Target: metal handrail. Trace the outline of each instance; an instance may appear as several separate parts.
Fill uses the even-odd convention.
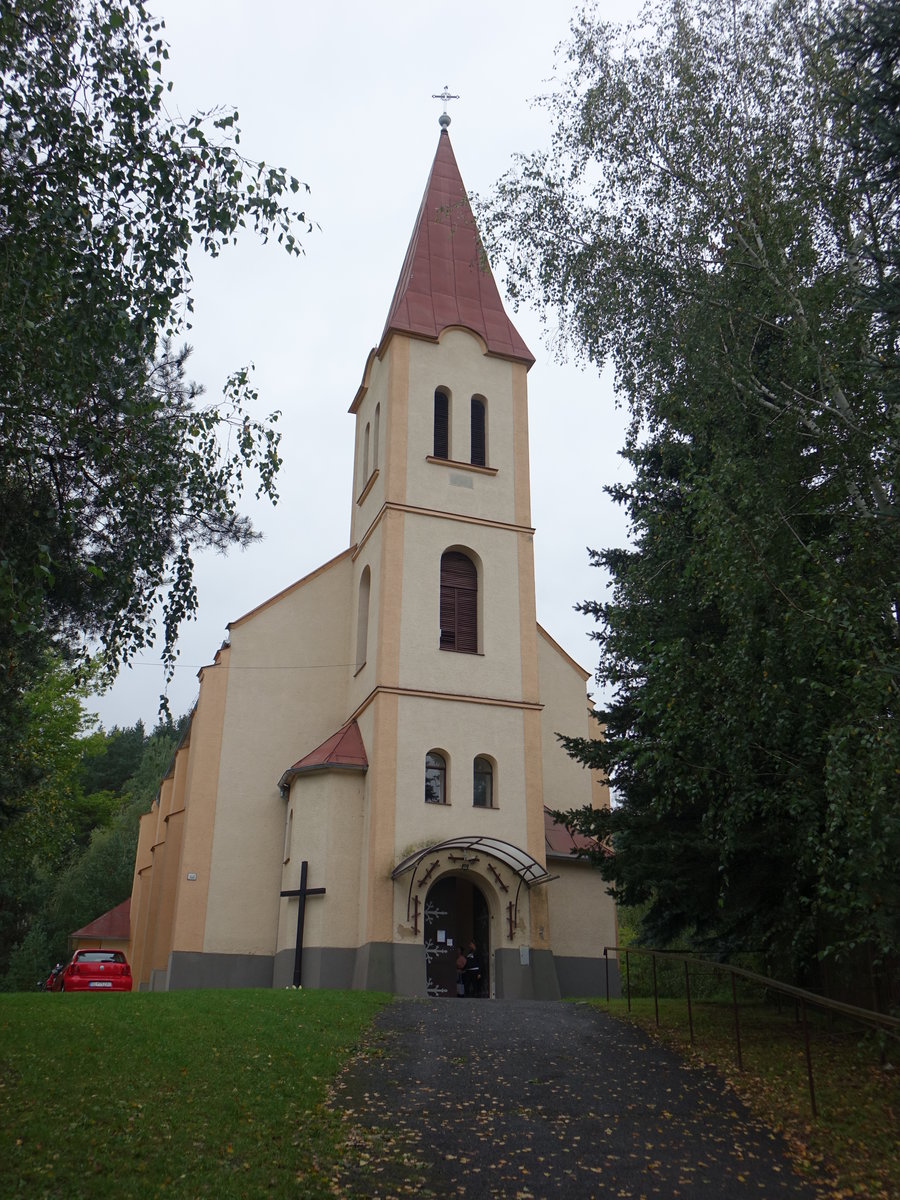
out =
[[[808,1024],[806,1013],[807,1005],[833,1012],[868,1026],[879,1029],[900,1040],[900,1018],[830,999],[809,991],[733,965],[695,957],[695,955],[669,951],[660,951],[639,947],[603,946],[606,977],[606,1001],[610,1001],[609,972],[609,952],[625,955],[627,1009],[631,1012],[630,968],[629,956],[633,954],[651,957],[656,1026],[660,1025],[656,965],[657,958],[679,961],[684,964],[686,998],[691,1044],[695,1043],[690,982],[690,967],[704,967],[730,975],[738,1070],[743,1070],[739,1010],[736,983],[738,977],[793,999],[798,1006],[803,1030],[810,1098],[813,1117],[817,1116],[817,1112]]]

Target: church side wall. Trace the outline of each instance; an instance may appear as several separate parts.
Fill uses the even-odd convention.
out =
[[[301,861],[308,861],[308,888],[325,887],[325,894],[308,898],[304,920],[302,985],[317,987],[350,987],[359,941],[360,905],[360,876],[358,867],[361,857],[366,774],[355,770],[334,769],[317,771],[294,778],[289,801],[293,815],[287,860],[282,871],[282,891],[299,887]],[[288,986],[292,981],[297,931],[298,898],[285,896],[281,900],[278,941],[273,979],[274,986]]]
[[[173,786],[173,776],[169,775],[162,783],[155,814],[154,838],[151,850],[151,865],[147,873],[149,885],[143,954],[140,970],[140,983],[150,986],[155,965],[156,945],[159,937],[158,922],[164,893],[167,827],[165,817],[170,809],[170,799]]]
[[[541,723],[542,756],[544,775],[544,804],[551,809],[568,809],[593,804],[593,775],[568,755],[556,737],[557,733],[580,737],[589,737],[599,733],[599,725],[590,717],[586,692],[587,674],[574,664],[571,659],[540,630],[538,636],[538,655],[541,695],[544,706]],[[608,798],[608,792],[600,792],[601,798]]]
[[[171,949],[180,952],[198,952],[202,950],[207,909],[214,822],[222,744],[222,732],[231,648],[226,647],[219,651],[215,665],[204,668],[200,676],[200,693],[192,718],[185,787],[186,803],[181,855],[181,866],[176,883],[176,899]]]
[[[355,603],[351,603],[352,568],[349,556],[343,556],[231,627],[231,656],[224,716],[204,953],[273,957],[280,901],[278,885],[284,849],[286,807],[277,787],[282,772],[333,733],[346,720],[347,680],[353,669],[350,634],[351,612],[355,622]]]
[[[152,883],[152,848],[155,841],[158,822],[158,807],[155,802],[149,811],[141,815],[139,823],[138,843],[136,852],[130,913],[130,936],[127,953],[136,989],[143,980],[142,967],[145,955]]]
[[[164,841],[155,849],[154,886],[158,902],[154,909],[154,935],[151,959],[151,972],[165,971],[172,944],[176,891],[181,859],[186,776],[190,750],[184,746],[176,754],[170,785],[161,791],[160,822]]]

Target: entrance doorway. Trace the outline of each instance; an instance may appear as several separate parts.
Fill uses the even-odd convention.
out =
[[[457,971],[455,963],[460,950],[466,953],[470,941],[474,940],[482,970],[480,995],[490,997],[490,916],[487,902],[482,890],[467,877],[447,876],[437,881],[427,892],[424,909],[424,936],[427,990],[429,996],[456,996]]]

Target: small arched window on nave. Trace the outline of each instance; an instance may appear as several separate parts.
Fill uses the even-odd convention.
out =
[[[494,808],[493,767],[491,760],[483,756],[479,756],[474,759],[473,766],[473,807]]]
[[[446,761],[443,755],[436,751],[431,751],[426,755],[425,766],[425,802],[432,804],[446,804]]]

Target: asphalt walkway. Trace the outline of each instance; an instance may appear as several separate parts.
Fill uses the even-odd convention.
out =
[[[784,1200],[821,1200],[829,1194],[794,1175],[779,1137],[758,1123],[722,1081],[710,1072],[694,1069],[631,1025],[590,1006],[556,1002],[399,999],[380,1014],[367,1048],[340,1077],[333,1099],[352,1132],[353,1155],[335,1185],[341,1197],[464,1196],[472,1200],[613,1197],[617,1200]]]

